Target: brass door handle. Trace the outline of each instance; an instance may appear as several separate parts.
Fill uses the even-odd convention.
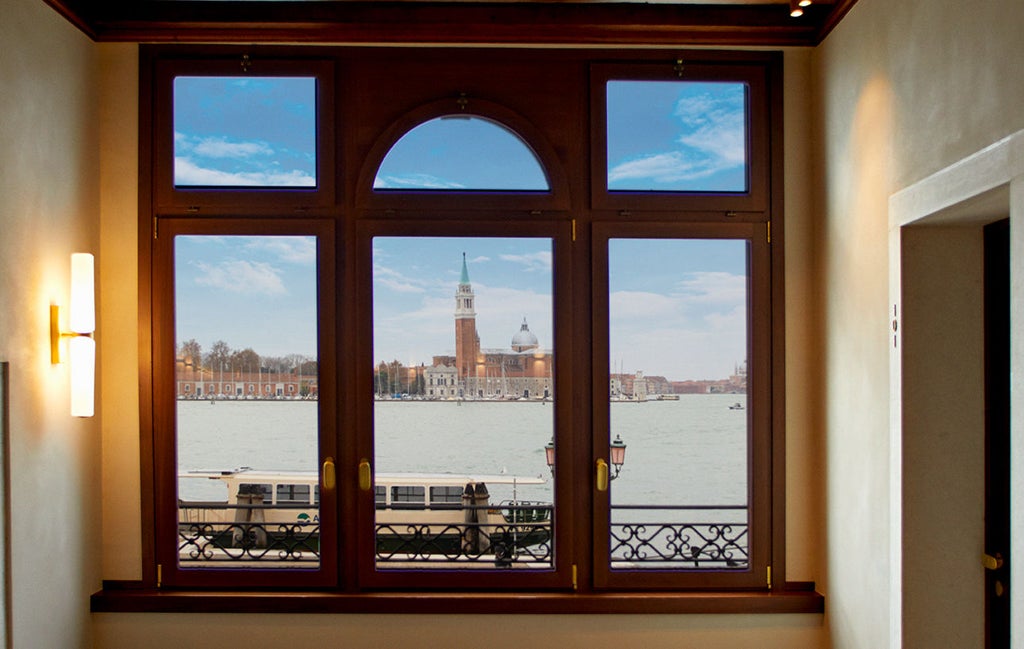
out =
[[[372,476],[370,462],[365,458],[360,461],[358,465],[358,477],[359,489],[363,491],[369,491],[372,487]]]
[[[332,456],[325,459],[322,468],[322,478],[323,488],[326,490],[334,490],[336,483],[336,477],[335,466]]]
[[[598,491],[603,492],[607,491],[609,483],[609,468],[607,462],[603,459],[598,459],[596,462],[596,487]]]
[[[986,553],[982,554],[982,564],[986,570],[997,570],[1003,566],[1004,561],[1001,553],[997,552],[994,556]]]

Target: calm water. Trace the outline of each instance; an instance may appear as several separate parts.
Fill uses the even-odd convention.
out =
[[[626,461],[619,478],[612,483],[613,504],[746,505],[746,410],[729,410],[730,403],[746,403],[745,395],[680,395],[679,401],[611,404],[613,436],[619,433],[627,446]],[[517,486],[517,497],[524,499],[552,501],[552,486],[543,447],[552,437],[554,407],[534,402],[376,402],[376,470],[380,471],[456,472],[544,477],[546,484]],[[179,470],[216,470],[248,466],[259,469],[315,470],[318,465],[315,446],[317,414],[316,402],[230,402],[178,401],[179,432]],[[225,498],[220,486],[209,481],[183,480],[180,496],[187,499]],[[510,487],[490,486],[493,500],[511,497]]]

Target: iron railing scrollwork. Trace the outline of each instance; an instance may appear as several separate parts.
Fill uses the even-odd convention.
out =
[[[552,505],[511,505],[502,503],[498,522],[414,522],[401,520],[375,523],[376,562],[382,566],[459,564],[463,566],[517,567],[547,569],[553,567]],[[613,519],[609,530],[610,556],[613,569],[749,569],[747,507],[619,506],[612,506]],[[256,562],[274,567],[320,562],[319,521],[299,512],[295,522],[267,522],[261,519],[268,509],[302,509],[298,506],[231,505],[204,503],[182,503],[178,530],[180,563],[197,566],[229,563]],[[445,512],[471,510],[483,508],[445,508]],[[465,511],[470,520],[477,512]]]

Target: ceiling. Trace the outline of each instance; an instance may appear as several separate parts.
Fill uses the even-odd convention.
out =
[[[604,0],[91,0],[43,0],[94,40],[104,42],[268,42],[285,43],[569,45],[585,46],[692,45],[811,46],[818,44],[853,6],[857,0],[814,0],[801,17],[790,17],[788,0],[720,0],[702,3],[689,0],[610,1]]]

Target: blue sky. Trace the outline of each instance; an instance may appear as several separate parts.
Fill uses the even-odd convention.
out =
[[[223,340],[235,351],[250,347],[263,356],[285,356],[293,353],[316,357],[316,240],[311,237],[179,236],[175,240],[176,331],[178,343],[194,338],[200,343],[205,354],[216,340]]]
[[[382,161],[373,185],[380,189],[527,190],[532,191],[547,190],[549,186],[543,170],[534,154],[518,136],[491,121],[469,116],[456,116],[431,120],[409,131],[399,139]],[[502,160],[502,165],[493,165],[492,160]]]
[[[484,348],[507,348],[524,317],[544,348],[552,348],[552,247],[547,239],[377,238],[373,245],[375,360],[430,363],[432,355],[454,353],[454,295],[465,251],[477,300],[478,328]],[[613,367],[676,379],[723,378],[745,359],[746,252],[743,242],[668,242],[617,240],[610,249],[612,332],[610,361]],[[263,355],[315,354],[315,242],[308,238],[179,237],[177,244],[178,340],[196,338],[207,351],[214,340],[223,339],[236,349],[250,346]],[[176,182],[182,184],[311,186],[315,181],[315,81],[311,79],[184,77],[175,81]],[[736,83],[610,82],[608,92],[610,189],[736,191],[745,188],[745,86]],[[435,119],[405,135],[387,156],[375,183],[378,187],[508,189],[543,189],[547,183],[534,155],[515,135],[487,119]]]
[[[733,192],[746,190],[746,86],[740,83],[698,82],[610,81],[607,86],[608,186],[611,190],[664,191],[712,191]]]
[[[209,77],[177,77],[174,84],[175,185],[250,186],[284,186],[311,187],[316,185],[315,99],[317,86],[312,78]]]
[[[466,253],[467,267],[476,298],[477,328],[482,348],[508,349],[524,318],[544,349],[552,349],[552,248],[550,238],[427,238],[377,237],[373,241],[374,353],[375,360],[399,360],[407,364],[431,363],[432,355],[454,354],[454,298],[461,274],[462,254]]]

